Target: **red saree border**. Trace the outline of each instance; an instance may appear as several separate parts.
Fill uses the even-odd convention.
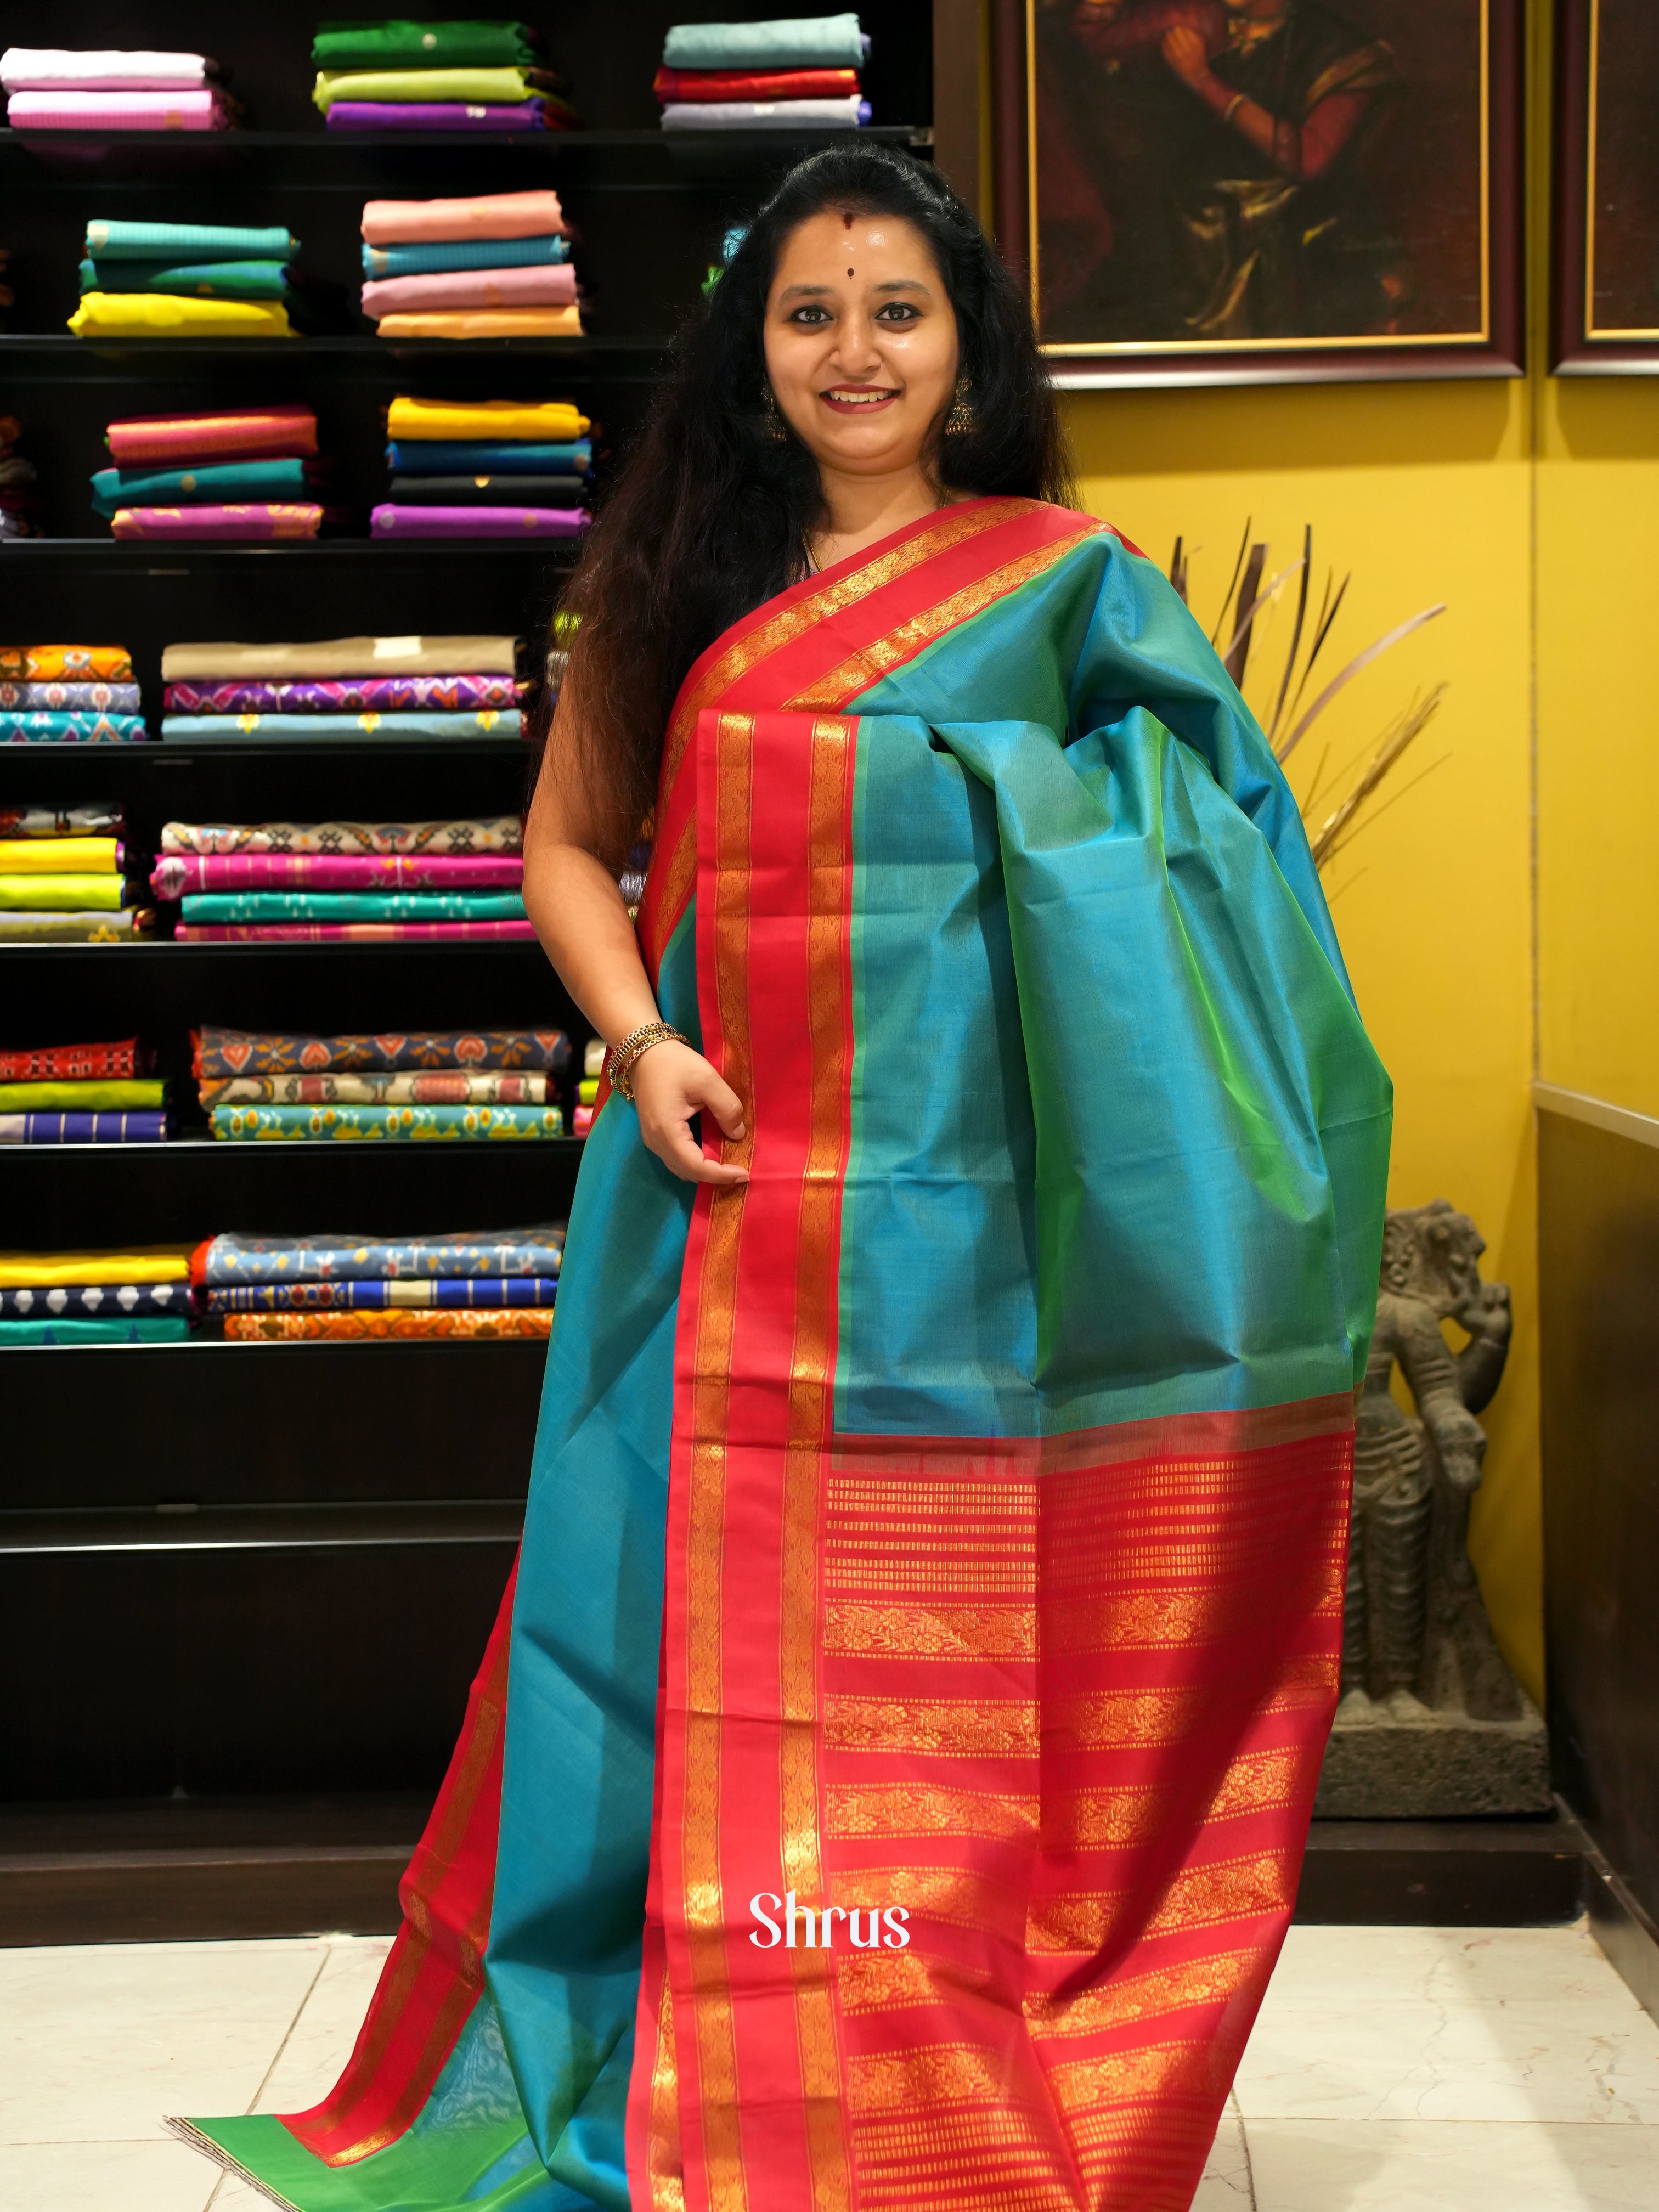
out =
[[[839,711],[884,675],[1060,560],[1084,539],[1109,529],[1092,516],[1019,497],[964,500],[909,526],[862,552],[787,589],[726,631],[692,665],[672,711],[664,749],[652,858],[638,911],[637,932],[653,982],[664,952],[686,908],[696,874],[696,786],[693,740],[699,715],[709,708]]]
[[[386,2147],[408,2130],[428,2099],[482,1990],[496,1860],[510,1632],[518,1565],[516,1559],[481,1665],[470,1692],[463,1728],[431,1815],[398,1888],[404,1918],[347,2067],[325,2100],[305,2112],[280,2115],[283,2123],[306,2148],[328,2166],[349,2166]]]

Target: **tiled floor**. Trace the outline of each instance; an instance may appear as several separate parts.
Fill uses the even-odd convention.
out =
[[[1659,2206],[1659,2034],[1583,1929],[1502,1931],[1295,1929],[1244,2062],[1194,2212],[1655,2212]],[[270,2212],[268,2203],[165,2135],[159,2115],[302,2108],[329,2087],[349,2048],[386,1945],[380,1940],[336,1940],[0,1951],[0,2207],[9,2212]]]

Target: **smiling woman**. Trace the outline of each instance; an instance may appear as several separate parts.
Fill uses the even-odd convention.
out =
[[[581,617],[526,840],[525,899],[550,956],[611,1049],[570,1220],[521,1558],[443,1793],[402,1889],[406,1917],[346,2075],[312,2112],[184,2123],[191,2138],[299,2212],[878,2212],[878,2208],[1185,2212],[1288,1917],[1338,1676],[1353,1422],[1378,1282],[1389,1092],[1356,1013],[1293,800],[1241,697],[1168,582],[1117,534],[1067,506],[1052,401],[1024,307],[970,216],[929,171],[882,151],[834,151],[801,165],[758,215],[693,328],[586,550],[573,598]],[[651,809],[654,846],[635,930],[606,862]]]

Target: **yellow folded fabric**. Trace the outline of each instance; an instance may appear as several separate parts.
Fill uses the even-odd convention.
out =
[[[108,295],[95,291],[85,294],[67,326],[77,337],[176,335],[189,337],[295,337],[282,303],[144,293]]]
[[[114,837],[82,836],[75,837],[9,838],[0,842],[0,875],[116,872],[118,842]]]
[[[117,876],[82,873],[15,875],[0,874],[0,910],[66,911],[114,911],[122,908],[123,879]]]
[[[426,311],[396,313],[380,318],[377,334],[385,338],[407,337],[454,338],[532,337],[577,337],[582,334],[580,307],[574,306],[562,307],[457,311]]]
[[[66,1079],[53,1080],[0,1082],[0,1112],[46,1111],[108,1111],[162,1109],[166,1103],[165,1078],[131,1078],[124,1079]]]
[[[49,1287],[58,1285],[139,1284],[188,1280],[190,1246],[134,1247],[124,1251],[0,1252],[0,1288]]]
[[[568,402],[523,403],[508,400],[465,402],[423,399],[401,396],[394,398],[388,410],[388,435],[393,440],[520,441],[556,443],[572,442],[586,434],[592,424]]]
[[[442,103],[468,105],[509,105],[528,100],[532,89],[523,70],[504,67],[455,67],[433,70],[362,71],[319,71],[313,90],[313,103],[325,113],[335,100],[380,103]]]

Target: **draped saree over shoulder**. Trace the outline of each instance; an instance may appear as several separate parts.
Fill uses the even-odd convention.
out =
[[[1389,1130],[1389,1085],[1361,1029],[1294,806],[1258,729],[1187,612],[1149,562],[1091,519],[1018,499],[951,507],[771,600],[717,641],[690,673],[672,719],[640,934],[665,1016],[698,1040],[750,1107],[743,1191],[693,1190],[645,1152],[632,1108],[611,1096],[594,1120],[571,1221],[521,1559],[431,1822],[403,1883],[404,1919],[345,2075],[313,2111],[180,2124],[194,2141],[301,2212],[1183,2212],[1287,1923],[1337,1682],[1353,1403],[1374,1314]]]

